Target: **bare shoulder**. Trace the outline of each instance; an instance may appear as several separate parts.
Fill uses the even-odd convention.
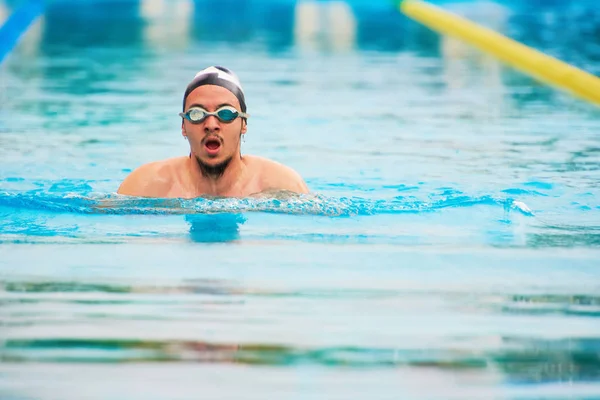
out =
[[[270,190],[287,190],[299,193],[308,193],[309,190],[304,180],[297,171],[281,163],[266,158],[255,156],[245,156],[249,166],[258,173],[261,187],[261,191]]]
[[[185,160],[185,157],[177,157],[164,160],[148,163],[141,166],[132,171],[124,180],[121,184],[117,192],[124,195],[144,197],[162,197],[167,195],[173,183],[176,172]]]

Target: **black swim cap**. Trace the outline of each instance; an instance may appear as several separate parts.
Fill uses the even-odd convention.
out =
[[[185,104],[187,96],[196,88],[203,85],[214,85],[223,87],[233,93],[239,101],[242,112],[246,112],[246,108],[245,99],[242,87],[238,78],[232,71],[224,67],[218,66],[211,66],[197,73],[192,81],[187,86],[183,99],[183,111],[185,111]]]

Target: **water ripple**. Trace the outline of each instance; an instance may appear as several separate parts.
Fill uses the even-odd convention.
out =
[[[458,194],[443,196],[426,201],[398,196],[392,199],[371,199],[359,197],[330,197],[322,195],[296,195],[278,192],[273,196],[264,196],[248,198],[206,198],[184,199],[143,198],[108,195],[92,197],[75,194],[58,195],[46,192],[31,191],[26,193],[0,192],[0,207],[60,213],[126,215],[139,214],[152,214],[169,215],[259,212],[285,214],[299,214],[333,216],[353,216],[412,213],[425,213],[449,208],[470,207],[485,205],[502,207],[507,211],[513,210],[530,217],[534,214],[525,203],[508,198],[496,197],[491,195],[473,196]]]

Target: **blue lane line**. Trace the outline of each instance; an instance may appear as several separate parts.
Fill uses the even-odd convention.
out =
[[[42,0],[29,0],[24,2],[21,6],[14,11],[0,28],[0,64],[17,44],[20,38],[27,30],[34,20],[38,18],[42,13],[44,8]]]

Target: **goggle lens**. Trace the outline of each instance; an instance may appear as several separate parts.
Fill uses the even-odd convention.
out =
[[[189,110],[187,114],[189,118],[190,121],[195,122],[199,122],[206,118],[206,113],[202,110],[198,108],[194,108]]]
[[[221,120],[227,122],[233,121],[238,115],[237,111],[235,110],[230,109],[226,108],[223,108],[217,111],[217,117]]]

